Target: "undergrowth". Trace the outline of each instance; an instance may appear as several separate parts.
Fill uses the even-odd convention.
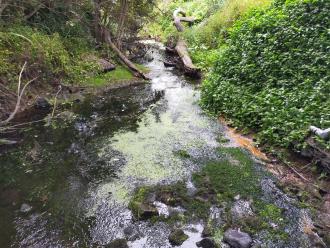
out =
[[[71,41],[67,41],[57,33],[49,35],[30,27],[24,26],[17,26],[6,29],[2,29],[0,33],[0,77],[3,82],[11,88],[16,87],[17,81],[17,77],[25,60],[28,66],[25,75],[28,77],[38,77],[38,81],[50,84],[59,83],[66,84],[83,82],[88,78],[95,76],[96,72],[100,70],[99,66],[95,62],[85,59],[89,54],[94,53],[89,44],[83,39],[75,38],[75,46],[72,46]]]

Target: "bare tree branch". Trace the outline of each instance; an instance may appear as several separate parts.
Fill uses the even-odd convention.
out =
[[[16,105],[14,110],[6,120],[0,122],[0,126],[6,125],[7,124],[14,118],[17,113],[19,109],[22,97],[26,89],[29,85],[31,83],[37,79],[37,77],[27,82],[22,89],[21,91],[22,77],[22,76],[27,64],[27,62],[25,62],[21,70],[19,75],[19,79],[17,91],[17,100]]]
[[[57,102],[58,93],[59,94],[61,92],[62,88],[60,84],[59,89],[56,94],[55,96],[53,109],[52,113],[51,118],[53,118],[55,113]]]

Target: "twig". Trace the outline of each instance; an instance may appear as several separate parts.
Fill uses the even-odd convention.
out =
[[[22,76],[27,64],[27,62],[25,62],[21,70],[19,75],[19,79],[17,91],[17,100],[16,105],[14,110],[6,120],[0,122],[0,126],[2,126],[7,124],[14,118],[18,111],[20,106],[21,100],[22,97],[28,85],[37,79],[37,77],[33,79],[26,83],[22,89],[21,91],[22,77]]]
[[[302,179],[307,182],[309,182],[309,180],[307,179],[302,175],[294,168],[287,163],[284,162],[284,164],[290,168],[294,173]]]
[[[46,121],[45,120],[44,118],[39,120],[29,122],[21,123],[6,127],[2,127],[2,129],[0,126],[0,133],[3,133],[3,131],[8,130],[13,130],[18,128],[18,127],[27,125],[37,123]],[[56,119],[56,117],[53,118]]]
[[[60,84],[59,89],[56,94],[55,96],[53,109],[51,117],[51,120],[54,116],[55,110],[56,110],[57,100],[58,95],[62,89],[61,85]]]
[[[32,41],[26,37],[20,34],[12,32],[8,33],[11,34],[15,36],[17,36],[24,39],[30,43],[32,45],[34,45]]]

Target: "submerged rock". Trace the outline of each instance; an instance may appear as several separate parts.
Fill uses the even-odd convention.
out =
[[[175,229],[170,233],[169,237],[169,241],[171,245],[178,246],[182,245],[184,241],[188,239],[188,235],[185,234],[183,230],[179,229]]]
[[[231,209],[231,216],[234,223],[245,219],[250,217],[254,215],[253,211],[252,210],[251,205],[249,201],[239,200],[237,201],[236,201]]]
[[[153,206],[146,203],[137,203],[139,204],[135,204],[135,208],[134,212],[136,217],[141,220],[146,220],[159,215],[157,208]]]
[[[108,248],[128,248],[128,245],[126,240],[124,239],[117,239],[113,241],[109,244],[104,247]]]
[[[126,227],[123,231],[125,236],[127,240],[132,241],[139,239],[141,235],[137,227],[133,226],[130,226]]]
[[[212,231],[210,227],[209,226],[205,226],[202,232],[202,237],[208,237],[212,236]]]
[[[234,248],[248,248],[251,246],[252,242],[252,240],[249,234],[236,230],[232,229],[228,229],[224,234],[224,241],[231,245]]]
[[[43,110],[49,110],[51,108],[51,104],[44,98],[42,97],[38,97],[36,100],[35,104],[34,105],[36,109]]]
[[[29,205],[25,203],[24,202],[21,206],[20,211],[23,213],[27,213],[31,211],[32,210],[32,206]]]
[[[196,243],[197,247],[206,248],[215,248],[216,246],[216,244],[214,240],[210,238],[205,238],[200,241]]]

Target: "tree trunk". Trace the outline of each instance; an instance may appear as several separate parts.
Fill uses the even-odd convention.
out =
[[[181,9],[179,9],[181,8],[177,9],[173,12],[173,16],[174,24],[179,32],[183,32],[184,31],[184,27],[182,23],[183,22],[193,23],[195,20],[195,18],[191,17],[186,17],[186,16],[185,12]],[[180,18],[179,14],[183,15]]]
[[[93,26],[94,36],[97,42],[101,42],[102,40],[102,32],[100,27],[101,21],[101,17],[100,12],[101,8],[100,4],[100,0],[93,0],[94,7],[93,20]]]
[[[134,76],[142,78],[146,80],[150,79],[141,71],[123,54],[113,42],[111,36],[111,35],[108,29],[102,25],[101,20],[100,12],[101,8],[100,4],[100,0],[93,0],[94,6],[94,30],[96,38],[96,39],[109,45],[112,50],[117,54],[120,59],[128,68],[133,74]]]
[[[179,56],[183,64],[183,69],[186,75],[196,78],[200,78],[201,76],[200,70],[194,65],[188,51],[188,47],[185,41],[182,37],[179,37],[179,38],[175,47],[175,50]],[[173,16],[174,24],[179,32],[183,32],[184,31],[184,27],[182,23],[182,22],[186,22],[191,23],[195,21],[196,20],[192,17],[186,17],[186,15],[184,11],[180,9],[178,9],[174,11]],[[183,15],[183,17],[180,17],[179,14]]]
[[[149,78],[141,71],[137,68],[135,64],[130,61],[117,47],[112,41],[110,33],[106,28],[102,27],[102,31],[104,36],[104,40],[110,47],[118,56],[121,60],[128,68],[134,75],[134,76],[142,78],[146,80],[149,80]]]
[[[8,5],[8,3],[6,3],[2,0],[0,0],[0,21],[2,18],[2,14],[4,10],[5,10]]]
[[[121,49],[122,38],[124,30],[124,26],[126,19],[128,8],[128,1],[126,0],[121,0],[121,5],[120,18],[118,23],[118,27],[116,35],[116,42],[119,49]]]

